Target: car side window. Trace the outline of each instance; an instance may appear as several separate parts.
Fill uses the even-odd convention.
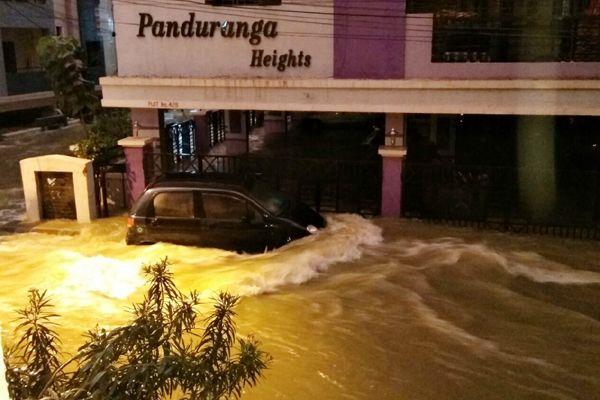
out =
[[[193,192],[189,191],[183,192],[164,192],[156,195],[153,200],[154,216],[160,218],[160,217],[175,218],[194,218],[194,199]]]
[[[263,222],[263,218],[262,214],[256,207],[249,203],[247,203],[247,214],[248,222],[252,223],[256,223]]]
[[[249,206],[247,201],[227,194],[213,193],[202,193],[202,201],[205,215],[208,219],[231,220],[239,221],[247,219],[250,221],[256,221],[259,216],[258,211],[253,207]]]

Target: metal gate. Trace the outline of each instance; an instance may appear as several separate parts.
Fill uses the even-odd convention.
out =
[[[381,178],[381,162],[379,158],[363,160],[344,160],[266,157],[262,156],[213,156],[205,155],[181,156],[170,154],[147,154],[144,164],[150,178],[170,173],[183,173],[201,176],[220,174],[234,175],[242,179],[260,180],[274,189],[285,192],[310,205],[318,211],[339,213],[348,212],[366,215],[376,215],[380,214]]]
[[[40,192],[42,213],[42,219],[77,219],[75,201],[73,179],[72,173],[60,172],[36,172],[38,188]]]
[[[94,171],[95,192],[97,215],[100,217],[108,217],[112,215],[118,215],[123,213],[128,207],[126,168],[124,163],[113,163],[111,164],[94,164]]]
[[[482,166],[466,166],[406,163],[403,173],[403,216],[411,217],[463,226],[471,226],[513,232],[538,233],[589,239],[600,239],[600,171],[552,171],[556,184],[556,197],[551,210],[543,216],[537,215],[536,211],[524,202],[519,187],[519,175],[521,171],[517,168]]]

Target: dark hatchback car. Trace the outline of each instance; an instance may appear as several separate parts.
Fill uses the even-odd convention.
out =
[[[133,207],[128,220],[128,227],[126,239],[127,244],[138,244],[162,242],[217,248],[241,252],[256,253],[282,246],[291,241],[311,234],[326,226],[324,218],[305,204],[298,202],[286,195],[257,185],[250,185],[226,179],[178,177],[180,178],[164,178],[149,186]]]

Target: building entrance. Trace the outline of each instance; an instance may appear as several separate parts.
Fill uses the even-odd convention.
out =
[[[377,154],[377,148],[383,134],[383,118],[377,115],[307,114],[213,111],[181,113],[194,116],[186,121],[165,121],[161,142],[165,144],[165,150],[146,154],[145,168],[149,178],[170,173],[183,173],[199,175],[226,174],[247,180],[258,180],[274,189],[285,192],[323,212],[351,212],[366,215],[376,215],[380,213],[381,193],[381,159]]]

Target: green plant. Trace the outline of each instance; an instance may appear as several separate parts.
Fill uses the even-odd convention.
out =
[[[86,126],[87,136],[83,139],[71,147],[75,156],[92,160],[99,164],[105,164],[121,153],[117,147],[117,143],[119,139],[126,137],[131,130],[130,113],[128,109],[105,109],[98,113],[92,124]]]
[[[60,353],[58,346],[60,342],[57,333],[51,328],[57,324],[52,321],[58,316],[48,311],[53,307],[46,295],[46,292],[40,292],[33,288],[29,293],[29,301],[26,307],[18,311],[20,322],[16,329],[22,332],[21,337],[14,347],[6,351],[7,380],[9,385],[9,391],[12,399],[21,399],[38,398],[45,387],[54,388],[62,384],[64,377],[63,373],[52,377],[60,365],[59,358]]]
[[[243,387],[255,385],[270,360],[270,356],[262,351],[254,338],[236,339],[235,315],[234,308],[239,298],[223,292],[216,299],[213,312],[205,321],[205,330],[199,331],[196,326],[198,316],[195,310],[200,301],[195,291],[185,295],[178,290],[173,281],[166,258],[158,263],[144,267],[144,271],[148,278],[149,287],[143,301],[133,306],[133,320],[130,324],[108,331],[97,328],[88,332],[87,340],[74,357],[58,366],[56,346],[46,350],[39,348],[40,354],[46,351],[53,362],[37,365],[33,353],[22,350],[29,348],[32,336],[26,333],[20,340],[21,345],[7,357],[7,364],[10,390],[15,399],[61,399],[65,400],[122,399],[159,400],[176,394],[190,400],[209,400],[241,397]],[[29,371],[30,380],[18,380],[11,377],[24,375],[20,370]],[[40,310],[50,306],[46,299],[36,303]],[[73,362],[78,366],[71,373],[62,372]],[[26,322],[22,327],[31,326],[32,314],[27,313]],[[30,381],[36,381],[35,390],[30,390]],[[19,361],[21,365],[14,364],[11,357]]]
[[[89,121],[99,106],[99,99],[95,92],[94,83],[83,78],[84,66],[82,59],[82,52],[77,41],[72,38],[66,38],[54,36],[44,36],[39,40],[36,49],[41,65],[47,75],[57,99],[58,108],[67,115]]]

